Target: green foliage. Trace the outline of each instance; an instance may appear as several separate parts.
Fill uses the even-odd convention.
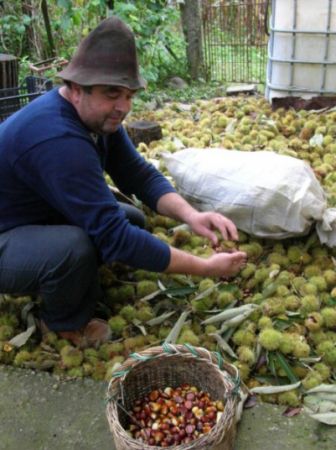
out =
[[[127,23],[135,33],[137,44],[142,75],[151,84],[156,84],[171,76],[177,75],[187,77],[187,68],[185,52],[185,44],[181,28],[179,9],[168,4],[166,0],[143,0],[114,1],[114,11],[108,11],[106,0],[74,0],[57,0],[48,3],[48,9],[53,38],[57,55],[69,59],[72,55],[81,39],[87,35],[100,21],[111,14],[115,14]],[[27,75],[28,63],[50,57],[47,35],[39,0],[31,0],[32,17],[23,13],[21,3],[17,0],[13,0],[0,7],[1,52],[12,54],[21,58],[23,62],[21,78]],[[27,32],[30,25],[39,39],[38,43],[29,42]],[[53,76],[56,71],[46,74]]]
[[[186,64],[184,63],[185,53],[185,46],[183,36],[180,27],[180,20],[179,11],[173,7],[166,6],[166,1],[147,0],[146,2],[139,0],[135,0],[131,2],[116,1],[114,13],[126,22],[133,30],[136,36],[138,49],[143,76],[150,83],[156,83],[164,79],[170,75],[175,75],[186,76]]]
[[[0,15],[0,20],[1,40],[0,53],[7,53],[17,55],[21,53],[25,35],[26,28],[32,21],[31,17],[25,14],[18,14],[17,10],[11,4],[6,11]]]

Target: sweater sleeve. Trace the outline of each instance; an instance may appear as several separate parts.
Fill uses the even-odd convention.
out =
[[[123,127],[119,127],[117,131],[109,135],[104,138],[104,145],[107,156],[105,169],[120,190],[127,195],[134,194],[142,201],[153,210],[156,211],[157,202],[162,195],[172,192],[176,192],[174,188],[171,184],[153,165],[149,163],[138,153],[129,137]]]
[[[134,267],[152,271],[164,271],[169,264],[170,252],[168,245],[158,239],[148,232],[130,224],[107,185],[104,179],[102,168],[95,147],[85,140],[73,137],[67,137],[46,141],[22,154],[14,163],[15,172],[28,186],[39,195],[53,208],[64,216],[71,224],[79,226],[87,232],[98,250],[104,262],[118,261]]]

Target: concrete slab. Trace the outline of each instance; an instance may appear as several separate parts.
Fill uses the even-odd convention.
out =
[[[115,450],[105,413],[105,395],[107,384],[89,379],[61,382],[55,377],[47,373],[20,369],[0,365],[0,450]],[[245,410],[238,431],[235,450],[336,450],[336,428],[317,423],[303,414],[292,418],[281,416],[284,408],[266,404],[261,404],[251,409]]]
[[[251,95],[256,94],[257,90],[257,86],[254,84],[244,84],[242,85],[234,85],[227,87],[226,92],[227,96],[233,96],[241,94],[247,94]]]

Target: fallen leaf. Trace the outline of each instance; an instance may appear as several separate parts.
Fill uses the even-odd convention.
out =
[[[247,399],[244,404],[244,409],[248,409],[256,406],[258,402],[257,397],[256,395],[250,395]]]
[[[302,407],[288,407],[283,413],[282,415],[288,417],[293,417],[301,413],[302,409]]]

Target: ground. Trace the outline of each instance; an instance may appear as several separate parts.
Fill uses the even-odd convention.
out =
[[[105,413],[105,398],[107,383],[94,381],[90,379],[61,382],[56,376],[43,372],[37,372],[0,365],[0,450],[91,450],[95,449],[106,450],[115,450]],[[235,450],[334,450],[336,446],[336,428],[321,424],[302,414],[291,418],[283,416],[284,407],[265,404],[259,404],[255,407],[244,411],[242,420],[239,424]]]

